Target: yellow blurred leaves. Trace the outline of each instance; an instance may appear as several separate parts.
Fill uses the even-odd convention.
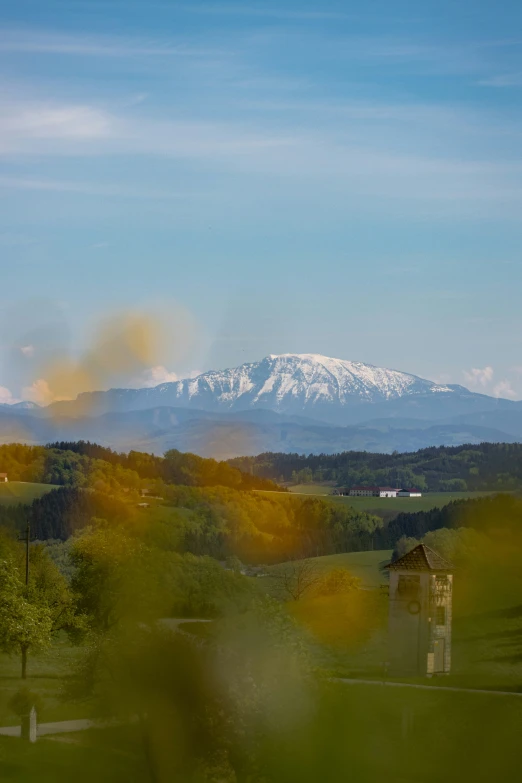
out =
[[[365,643],[374,630],[382,624],[387,608],[386,602],[377,590],[355,590],[328,595],[317,595],[289,604],[289,610],[296,621],[314,635],[319,642],[332,646],[347,647],[356,647]]]

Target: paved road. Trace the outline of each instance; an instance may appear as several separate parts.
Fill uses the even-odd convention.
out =
[[[41,736],[49,734],[57,734],[62,733],[75,732],[97,727],[103,728],[108,723],[97,723],[91,720],[82,719],[80,720],[74,720],[49,723],[42,723],[37,725],[37,736]],[[4,727],[0,728],[0,735],[7,736],[20,737],[21,733],[21,726],[12,726],[10,727]]]
[[[419,689],[433,691],[447,691],[471,694],[480,694],[518,697],[522,697],[522,692],[516,692],[481,689],[463,688],[448,686],[435,686],[407,683],[378,680],[372,680],[349,678],[332,678],[333,681],[348,684],[361,684],[394,687],[401,687]]]
[[[480,689],[462,688],[447,686],[434,686],[418,684],[353,678],[332,678],[332,681],[343,684],[368,685],[387,687],[409,688],[430,691],[445,691],[472,694],[478,694],[496,696],[506,696],[522,698],[522,692],[516,692]],[[38,724],[37,731],[37,736],[76,732],[92,728],[103,728],[113,724],[113,721],[99,722],[87,719],[81,719],[49,723]],[[21,726],[10,726],[8,727],[0,727],[0,735],[6,736],[21,737]],[[188,622],[184,619],[180,620],[176,619],[170,621],[175,628],[181,622]]]

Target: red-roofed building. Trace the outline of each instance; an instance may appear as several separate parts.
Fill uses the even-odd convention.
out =
[[[371,486],[357,486],[350,488],[348,494],[353,497],[397,497],[400,490],[400,488]]]
[[[421,491],[415,488],[410,488],[412,489],[401,489],[397,494],[398,497],[422,497],[422,495]]]
[[[6,473],[0,473],[0,483],[7,483],[8,481],[8,474]]]

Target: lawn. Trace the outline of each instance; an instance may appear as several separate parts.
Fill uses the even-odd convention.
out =
[[[289,491],[296,494],[315,495],[331,495],[335,487],[335,482],[329,482],[327,483],[316,483],[306,484],[290,485],[287,487]]]
[[[513,594],[513,600],[493,600],[487,609],[483,606],[470,607],[468,603],[463,603],[458,571],[455,577],[452,671],[442,684],[457,687],[522,691],[522,605],[518,596]],[[381,590],[370,619],[371,633],[365,635],[360,644],[350,641],[350,628],[346,626],[346,645],[343,641],[342,616],[338,617],[337,643],[333,646],[319,644],[316,649],[323,666],[340,676],[363,677],[381,677],[383,672],[383,664],[387,659],[387,621],[388,605],[387,590]],[[311,558],[319,572],[342,567],[361,579],[363,589],[378,594],[380,585],[387,585],[387,570],[383,568],[390,560],[391,550],[355,552]],[[280,586],[269,577],[255,579],[259,589],[268,594],[280,595]],[[421,678],[417,682],[437,686],[441,680]]]
[[[382,584],[387,584],[387,571],[382,571],[383,566],[390,562],[392,550],[376,550],[374,551],[354,552],[322,556],[311,559],[320,572],[327,571],[337,568],[347,569],[352,575],[361,579],[363,588],[377,588]]]
[[[421,691],[365,685],[339,685],[315,689],[313,700],[288,709],[283,726],[257,732],[256,737],[267,773],[263,779],[279,783],[290,781],[314,783],[318,780],[338,781],[351,780],[363,783],[385,780],[391,783],[454,783],[471,780],[480,783],[516,781],[519,776],[519,729],[522,716],[522,699],[473,694]],[[95,729],[74,734],[40,738],[34,746],[13,738],[0,738],[0,780],[10,783],[92,783],[147,783],[152,780],[171,781],[183,779],[170,773],[153,775],[145,765],[143,744],[138,725],[118,728]],[[159,770],[173,755],[172,739],[167,736],[157,739],[164,755],[155,756]],[[229,776],[192,776],[189,780],[230,781]],[[313,703],[314,711],[306,711]]]
[[[136,729],[131,726],[123,729],[95,729],[69,734],[42,737],[33,746],[16,738],[0,737],[0,780],[21,783],[68,783],[73,780],[77,783],[91,783],[95,781],[110,781],[114,783],[139,783],[150,779],[144,764],[142,748]]]
[[[452,672],[444,677],[430,679],[422,677],[405,680],[435,687],[440,685],[459,688],[522,692],[522,605],[514,605],[493,611],[464,616],[454,615],[452,649]],[[381,616],[381,627],[377,627],[371,637],[358,647],[322,650],[322,662],[339,676],[381,678],[384,672],[383,664],[387,659],[387,609]]]
[[[73,674],[84,652],[81,647],[72,647],[64,634],[58,638],[48,650],[29,657],[28,678],[24,684],[30,690],[38,693],[43,701],[42,722],[50,722],[71,719],[89,718],[88,705],[84,704],[79,705],[63,699],[63,689]],[[0,653],[0,726],[17,725],[17,719],[8,705],[10,699],[22,685],[20,674],[20,657],[15,655],[9,656]]]
[[[6,483],[0,483],[0,505],[30,504],[34,500],[40,497],[54,489],[58,488],[56,485],[36,483],[10,481]]]

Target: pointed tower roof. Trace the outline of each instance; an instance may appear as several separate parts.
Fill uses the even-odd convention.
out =
[[[444,572],[450,572],[454,570],[454,566],[431,548],[424,544],[420,544],[397,560],[386,566],[391,570],[423,571]]]

